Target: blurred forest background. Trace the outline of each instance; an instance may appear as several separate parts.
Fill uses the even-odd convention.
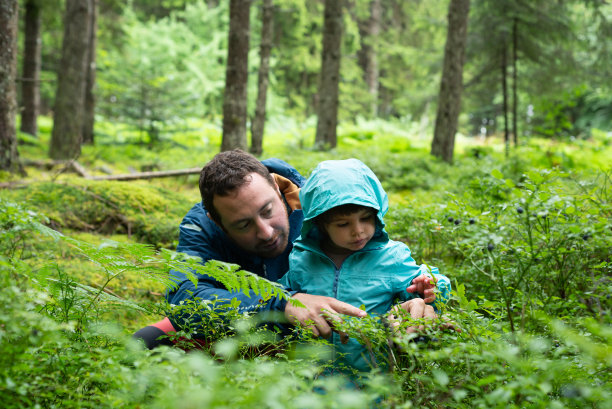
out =
[[[612,408],[612,260],[612,168],[612,4],[604,0],[206,0],[0,0],[0,399],[6,407],[298,408]],[[208,310],[207,346],[196,352],[164,347],[149,352],[129,340],[132,333],[168,314],[163,294],[168,285],[168,269],[177,267],[176,249],[180,219],[200,199],[197,183],[201,166],[219,151],[239,147],[264,158],[280,157],[306,176],[322,160],[355,157],[365,162],[378,176],[391,197],[386,229],[392,238],[408,243],[416,260],[436,266],[453,281],[453,296],[443,312],[462,332],[440,332],[433,326],[420,335],[394,334],[376,317],[346,323],[348,334],[361,341],[382,365],[360,379],[359,388],[340,375],[330,375],[326,341],[310,339],[307,331],[296,330],[296,337],[279,339],[258,326],[258,318],[197,304],[179,307]],[[257,291],[270,292],[270,285],[259,279]],[[216,269],[191,265],[210,275]]]
[[[6,23],[18,24],[17,69],[5,70],[7,83],[15,81],[17,102],[8,109],[13,116],[20,113],[20,137],[37,136],[37,115],[54,116],[55,120],[49,155],[56,159],[75,159],[83,143],[95,144],[95,135],[108,132],[100,122],[116,124],[115,140],[137,139],[150,145],[175,133],[210,126],[224,127],[224,148],[249,146],[256,154],[261,152],[264,120],[305,128],[318,121],[315,140],[321,148],[336,146],[336,124],[376,118],[418,125],[418,135],[431,138],[437,118],[440,123],[438,146],[454,136],[454,129],[467,136],[482,138],[500,134],[510,142],[536,135],[551,138],[590,138],[592,128],[610,130],[612,118],[611,82],[612,74],[610,5],[603,1],[428,1],[365,0],[340,2],[278,0],[255,2],[165,0],[25,1],[13,1],[15,13]],[[230,7],[234,7],[235,35],[230,35]],[[452,156],[433,147],[433,153],[450,161]],[[313,144],[310,134],[303,142],[305,147]],[[227,65],[228,58],[236,58],[237,64]],[[444,69],[445,53],[450,67]]]

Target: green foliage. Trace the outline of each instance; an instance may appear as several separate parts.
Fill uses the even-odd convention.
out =
[[[186,355],[179,350],[163,348],[152,354],[124,341],[119,329],[98,319],[97,311],[108,309],[110,304],[103,287],[95,293],[57,270],[35,271],[17,257],[11,248],[3,248],[0,257],[0,338],[2,342],[0,358],[0,387],[5,407],[127,407],[165,407],[179,403],[184,407],[198,407],[203,404],[243,407],[263,406],[275,402],[282,407],[301,402],[315,407],[332,408],[338,401],[351,408],[368,408],[376,394],[347,389],[342,378],[313,379],[316,371],[306,356],[296,352],[292,360],[281,357],[275,360],[263,357],[252,360],[231,360],[235,348],[244,354],[269,341],[270,337],[262,337],[254,322],[243,319],[232,324],[238,337],[220,339],[214,348],[218,356],[227,358],[223,365],[200,353]],[[168,280],[156,272],[170,267],[188,270],[195,267],[191,259],[182,261],[175,253],[165,252],[157,254],[148,246],[110,243],[94,246],[54,233],[43,226],[40,230],[70,243],[105,270],[109,281],[125,274],[144,273],[153,278]],[[33,213],[2,201],[2,214],[10,215],[2,220],[3,238],[28,230],[28,241],[36,240],[33,228],[39,226]],[[278,295],[276,288],[268,288],[258,281],[252,290]],[[244,274],[227,267],[238,280],[236,289],[248,290],[240,279]],[[200,271],[214,276],[221,266],[216,264],[208,269],[200,265]],[[325,388],[326,394],[316,393],[319,388]],[[122,302],[120,308],[125,308],[128,303]]]
[[[612,125],[612,99],[607,95],[597,92],[589,91],[582,85],[571,92],[562,93],[556,100],[541,100],[535,108],[540,114],[533,117],[533,129],[534,133],[550,137],[562,136],[575,138],[580,137],[584,138],[588,137],[592,128],[601,129],[610,129]]]
[[[404,378],[404,392],[415,406],[499,408],[542,407],[609,407],[610,388],[606,385],[610,381],[605,361],[594,359],[588,354],[582,354],[576,346],[580,343],[609,350],[609,338],[593,342],[587,334],[577,335],[575,331],[570,331],[577,338],[573,341],[555,331],[544,331],[537,335],[499,335],[487,329],[486,319],[473,311],[461,314],[464,333],[439,337],[438,342],[430,343],[399,342],[406,351],[409,365],[404,366],[402,374]],[[601,330],[605,328],[596,323],[595,327]],[[489,326],[494,328],[495,324],[491,322]]]
[[[187,6],[185,10],[158,21],[139,22],[128,8],[125,12],[125,42],[120,49],[112,48],[100,54],[98,64],[100,71],[98,78],[100,93],[99,105],[102,113],[109,119],[118,119],[129,124],[140,132],[141,141],[156,144],[163,135],[187,128],[186,119],[193,117],[199,117],[204,114],[214,116],[221,111],[224,82],[224,69],[227,20],[228,15],[226,5],[211,9],[201,1]]]
[[[610,61],[611,5],[604,2],[573,2],[558,4],[542,1],[529,2],[480,0],[472,2],[468,32],[470,41],[465,70],[464,114],[468,121],[461,121],[465,134],[478,134],[483,123],[489,136],[500,129],[501,95],[500,73],[502,44],[507,44],[509,66],[513,24],[517,21],[519,129],[533,133],[529,106],[535,107],[537,131],[555,133],[559,128],[545,119],[548,115],[547,100],[562,107],[560,114],[576,127],[569,134],[588,134],[591,127],[609,128]],[[129,1],[108,0],[99,5],[97,56],[97,114],[110,120],[126,122],[142,143],[154,144],[180,131],[191,129],[190,119],[203,117],[218,121],[222,106],[229,13],[228,2],[199,0]],[[446,36],[446,17],[448,1],[383,1],[378,37],[367,36],[364,25],[370,16],[370,1],[360,0],[345,4],[343,16],[344,28],[341,61],[339,117],[348,123],[363,118],[421,118],[430,127],[435,113],[435,99],[439,91],[439,78]],[[313,115],[317,107],[323,16],[323,3],[291,0],[274,1],[274,35],[271,53],[268,116],[290,116],[302,120]],[[63,33],[62,19],[65,1],[60,0],[41,2],[42,32],[41,112],[47,113],[52,109]],[[257,88],[261,24],[260,1],[252,3],[249,69],[248,110],[253,114]],[[370,94],[364,78],[364,45],[372,46],[376,54],[379,83],[376,97]],[[584,86],[586,98],[575,107],[568,106],[563,95]],[[24,52],[18,52],[20,66]],[[20,38],[25,26],[20,22]]]
[[[91,231],[106,234],[117,232],[134,235],[141,241],[160,246],[168,246],[178,239],[178,231],[177,227],[187,208],[193,205],[192,201],[174,192],[154,186],[112,181],[90,181],[79,179],[73,179],[60,183],[42,182],[29,184],[25,189],[7,192],[6,196],[14,201],[19,201],[46,214],[52,227]]]
[[[266,324],[283,318],[241,313],[237,304],[217,300],[169,306],[150,292],[169,285],[169,269],[213,275],[234,290],[248,290],[266,297],[282,295],[279,288],[227,264],[213,262],[206,265],[158,247],[173,240],[178,221],[198,198],[195,178],[134,183],[81,181],[56,175],[50,181],[0,193],[22,205],[0,201],[0,392],[7,407],[156,407],[181,406],[365,408],[432,407],[611,407],[610,369],[610,207],[609,134],[593,131],[593,139],[564,144],[538,139],[519,147],[511,158],[500,163],[503,153],[495,146],[461,139],[454,166],[426,158],[428,139],[418,136],[422,128],[411,122],[362,121],[340,127],[338,148],[328,154],[298,148],[312,133],[313,123],[287,120],[270,125],[269,154],[286,160],[306,175],[322,159],[356,157],[371,165],[390,194],[391,206],[386,227],[391,237],[408,242],[415,257],[436,266],[453,280],[454,294],[443,314],[460,332],[428,326],[421,333],[407,333],[407,327],[424,324],[405,317],[395,334],[381,318],[346,319],[340,326],[363,344],[379,365],[370,372],[350,379],[335,371],[327,340],[312,339],[307,328],[296,328],[294,336],[282,338]],[[117,166],[204,162],[213,153],[196,132],[183,133],[151,150],[132,144],[127,136],[120,147],[111,147],[112,135],[122,126],[105,124],[104,146],[85,149],[81,161],[89,167],[110,163]],[[152,353],[126,341],[127,334],[166,315],[168,310],[205,319],[172,336],[181,349],[161,347]],[[125,224],[104,222],[114,217],[131,222],[133,237],[127,239]],[[67,238],[44,225],[62,226]],[[48,179],[47,173],[33,171],[37,178]],[[113,235],[114,241],[105,240],[102,231]],[[40,148],[27,144],[30,154]],[[214,141],[214,125],[207,126]],[[159,234],[149,232],[159,223]],[[68,227],[89,232],[68,232]]]
[[[556,171],[529,171],[517,180],[505,179],[499,170],[493,170],[492,178],[475,180],[463,198],[453,194],[444,209],[444,216],[435,220],[440,241],[447,242],[461,260],[459,267],[472,273],[464,277],[466,283],[485,292],[490,299],[497,299],[504,303],[509,324],[512,330],[528,325],[536,311],[543,310],[555,315],[585,313],[598,316],[612,307],[604,295],[610,290],[610,266],[606,259],[612,237],[610,222],[610,176],[607,172],[590,181],[576,181],[575,176]]]

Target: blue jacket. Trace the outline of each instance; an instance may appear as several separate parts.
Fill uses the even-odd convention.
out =
[[[414,278],[422,274],[433,274],[437,279],[440,292],[437,296],[438,300],[447,300],[450,294],[450,282],[445,276],[438,274],[437,268],[416,264],[408,247],[403,243],[391,240],[384,228],[383,217],[388,209],[388,198],[378,179],[368,167],[356,159],[339,161],[324,161],[316,168],[300,191],[300,199],[304,216],[301,235],[295,243],[289,261],[289,271],[281,281],[284,286],[296,291],[333,297],[357,307],[364,305],[368,314],[386,314],[397,301],[401,302],[418,296],[405,291]],[[374,236],[364,248],[352,254],[337,268],[329,257],[324,254],[319,245],[320,237],[319,231],[312,219],[333,207],[349,203],[371,207],[378,211]],[[341,362],[362,371],[371,368],[365,350],[355,339],[350,339],[348,344],[342,346],[338,335],[334,333],[332,341],[337,351],[346,355]]]
[[[266,259],[248,253],[239,247],[207,216],[207,212],[201,202],[192,207],[180,224],[179,243],[176,251],[202,258],[202,263],[212,259],[240,265],[242,269],[266,278],[272,281],[277,281],[288,271],[288,256],[292,248],[292,244],[299,234],[303,218],[302,210],[291,211],[288,207],[290,228],[289,237],[289,244],[284,253],[274,258]],[[274,298],[263,304],[260,297],[253,293],[229,292],[221,283],[206,275],[198,275],[198,283],[196,287],[183,273],[176,271],[171,271],[173,280],[178,287],[169,289],[166,295],[167,301],[171,304],[178,304],[183,300],[200,298],[206,300],[229,300],[235,298],[240,300],[240,311],[249,311],[257,308],[261,310],[275,310],[284,311],[286,304],[285,300]],[[284,161],[277,159],[267,159],[262,162],[270,171],[286,178],[301,188],[305,179],[292,167]],[[174,325],[180,327],[180,317],[170,317]]]

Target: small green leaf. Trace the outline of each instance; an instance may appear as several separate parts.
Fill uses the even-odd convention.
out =
[[[433,373],[434,378],[437,383],[442,386],[446,386],[449,382],[449,378],[445,371],[438,370],[434,370]]]
[[[491,171],[491,175],[495,178],[500,180],[503,179],[503,174],[498,169],[494,169]]]

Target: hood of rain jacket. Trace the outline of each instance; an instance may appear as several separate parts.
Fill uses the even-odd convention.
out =
[[[377,212],[376,230],[373,240],[378,243],[388,240],[387,234],[384,230],[384,216],[388,210],[388,197],[377,177],[367,166],[357,159],[350,159],[346,160],[331,160],[320,163],[312,173],[310,177],[300,191],[300,201],[302,205],[304,220],[301,232],[301,238],[308,240],[316,240],[320,238],[318,229],[313,221],[314,218],[335,207],[346,204],[355,204],[374,208]]]

